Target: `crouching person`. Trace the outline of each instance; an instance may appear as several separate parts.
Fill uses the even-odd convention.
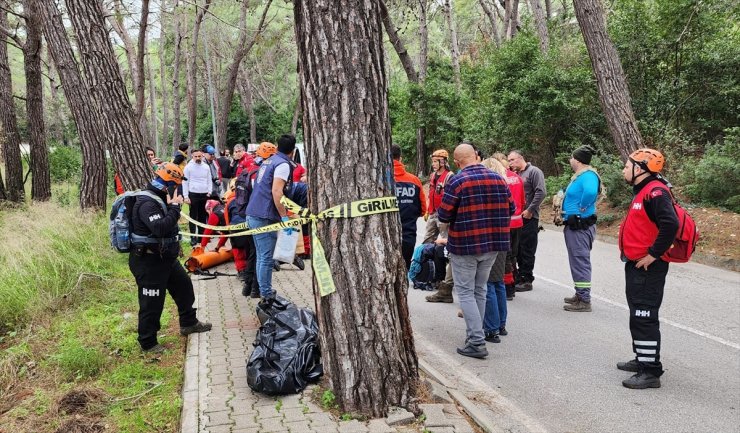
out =
[[[165,300],[165,293],[169,292],[178,308],[180,331],[181,335],[186,336],[192,333],[209,331],[212,324],[198,321],[193,305],[195,300],[192,282],[179,261],[180,250],[178,221],[183,200],[175,187],[180,185],[184,178],[183,173],[179,166],[172,163],[166,163],[159,166],[154,178],[146,187],[147,195],[138,195],[131,211],[131,238],[132,248],[129,257],[129,267],[137,283],[139,308],[138,321],[138,340],[143,352],[160,353],[166,349],[157,342],[157,333],[160,328],[160,320]],[[167,194],[168,187],[173,190],[172,196]]]

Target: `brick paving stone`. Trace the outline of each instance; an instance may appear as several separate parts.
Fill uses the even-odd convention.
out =
[[[302,408],[288,408],[282,407],[280,412],[283,413],[285,421],[288,422],[299,421],[303,420],[308,421],[307,417]]]
[[[210,385],[227,385],[231,383],[230,374],[228,373],[218,373],[220,374],[215,374],[211,375],[210,380]]]
[[[225,411],[206,413],[208,420],[205,424],[206,427],[222,425],[228,424],[230,425],[234,423],[230,418],[231,411]]]
[[[287,428],[283,424],[281,418],[270,418],[264,419],[260,418],[259,422],[262,432],[270,432],[287,431]]]
[[[390,426],[382,419],[373,419],[368,422],[367,426],[370,433],[392,433],[397,431],[394,428]]]
[[[340,422],[339,425],[339,433],[365,433],[369,432],[369,431],[366,425],[357,420],[350,420],[352,421]]]
[[[449,416],[449,414],[444,412],[444,405],[440,404],[420,404],[419,407],[423,412],[426,417],[424,424],[427,427],[454,427],[454,423],[453,418]]]
[[[301,395],[288,395],[284,396],[281,396],[280,399],[282,403],[282,408],[296,408],[301,407]]]
[[[219,425],[215,426],[208,426],[206,431],[208,432],[206,433],[231,433],[232,430],[231,425]]]
[[[273,403],[273,406],[261,406],[256,407],[257,412],[260,419],[269,418],[278,418],[283,419],[283,414],[276,409],[274,405],[278,403]]]
[[[256,428],[261,426],[255,419],[255,413],[248,413],[250,414],[236,415],[232,415],[231,419],[234,421],[234,429],[241,428]]]
[[[308,432],[312,431],[312,430],[307,421],[303,420],[304,421],[284,422],[283,424],[291,433],[302,432]]]
[[[259,427],[254,427],[252,428],[243,428],[234,429],[230,432],[232,433],[260,433],[260,431]]]
[[[320,412],[318,413],[311,413],[307,414],[307,418],[311,421],[311,426],[313,427],[317,426],[326,425],[337,424],[332,417],[325,413]]]

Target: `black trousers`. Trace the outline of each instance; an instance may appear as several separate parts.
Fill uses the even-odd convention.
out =
[[[208,197],[206,193],[189,193],[190,205],[189,216],[193,219],[204,224],[207,222],[208,216],[205,210],[205,207]],[[193,233],[202,234],[205,229],[197,226],[193,223],[189,223],[190,232]],[[191,244],[200,243],[202,238],[198,237],[195,237],[191,240]]]
[[[522,228],[512,228],[510,231],[510,248],[506,256],[505,273],[512,273],[515,282],[518,281],[517,256],[519,251],[519,247]],[[506,290],[507,296],[512,296],[515,292],[514,285],[507,285]]]
[[[524,219],[524,224],[521,230],[519,242],[519,250],[517,255],[518,271],[518,278],[517,282],[530,282],[534,281],[533,271],[535,263],[535,256],[538,242],[539,218],[532,218],[530,219]]]
[[[647,270],[635,268],[636,262],[630,261],[625,264],[626,297],[630,312],[629,326],[633,342],[633,350],[642,370],[656,376],[662,375],[663,371],[660,359],[661,336],[659,326],[659,309],[663,299],[665,280],[669,265],[668,263],[658,259],[649,266]]]
[[[406,265],[406,269],[408,272],[412,260],[415,246],[415,243],[411,242],[402,242],[402,254],[404,261]]]
[[[139,308],[138,321],[138,340],[143,350],[153,347],[157,344],[157,333],[160,329],[160,320],[164,305],[166,292],[169,292],[178,309],[180,328],[197,324],[196,310],[193,306],[195,300],[193,286],[189,276],[176,258],[170,259],[163,259],[157,254],[144,253],[138,256],[132,252],[129,256],[129,267],[137,283]]]
[[[247,280],[244,285],[247,286],[251,289],[256,288],[258,289],[259,287],[256,276],[256,249],[253,237],[250,235],[246,236],[247,240],[247,246],[246,250],[247,254],[247,266],[246,268]]]

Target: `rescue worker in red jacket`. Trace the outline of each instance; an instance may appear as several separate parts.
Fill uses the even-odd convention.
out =
[[[444,192],[444,187],[451,173],[448,161],[449,155],[447,151],[443,149],[438,149],[433,152],[431,157],[432,163],[432,173],[430,177],[428,208],[427,210],[428,214],[425,237],[422,243],[433,243],[437,238],[440,232],[439,227],[439,222],[437,216],[437,210],[441,203]]]
[[[207,224],[214,226],[228,226],[225,211],[225,206],[216,200],[207,200],[205,207],[206,212],[208,215]],[[203,234],[204,236],[201,241],[201,247],[205,249],[205,248],[211,239],[210,235],[216,231],[209,228],[206,228]],[[214,251],[219,251],[219,249],[223,247],[227,239],[226,237],[221,236]]]
[[[624,178],[633,188],[635,196],[620,227],[619,244],[622,259],[625,263],[626,296],[630,313],[629,323],[635,360],[617,363],[618,369],[635,373],[632,377],[623,381],[623,386],[634,389],[657,388],[661,386],[660,380],[663,370],[660,360],[661,339],[658,314],[662,301],[668,264],[660,258],[671,246],[679,227],[669,184],[660,176],[665,160],[661,153],[652,149],[644,148],[633,152],[626,162],[623,171]]]

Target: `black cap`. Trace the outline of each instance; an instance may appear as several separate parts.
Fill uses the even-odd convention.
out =
[[[572,154],[573,158],[582,163],[587,165],[590,164],[593,154],[595,154],[595,149],[588,145],[584,145],[576,149]]]

